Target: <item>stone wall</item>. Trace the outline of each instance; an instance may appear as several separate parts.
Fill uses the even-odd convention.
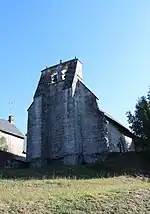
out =
[[[25,157],[19,156],[9,152],[4,151],[0,151],[0,167],[15,168],[21,167],[25,167],[27,166],[26,159]]]
[[[120,138],[125,141],[127,141],[125,137],[116,127],[106,120],[104,113],[100,111],[97,102],[97,97],[83,84],[82,73],[82,65],[78,60],[67,62],[67,65],[61,63],[59,66],[54,66],[43,71],[35,94],[33,103],[28,110],[28,123],[27,146],[27,156],[29,161],[32,161],[32,166],[40,166],[49,163],[69,164],[86,163],[94,162],[98,159],[103,158],[103,153],[107,153],[109,151],[119,151],[117,145]],[[52,78],[54,73],[57,78]],[[132,144],[129,141],[128,139],[128,144]]]
[[[67,131],[65,128],[68,124],[65,118],[66,116],[66,103],[68,103],[69,89],[63,90],[63,82],[58,82],[60,83],[50,85],[48,90],[43,97],[43,102],[42,107],[43,105],[43,111],[42,116],[43,114],[42,121],[43,119],[42,136],[43,142],[44,144],[42,148],[43,150],[43,156],[47,159],[59,159],[63,158],[64,152],[64,145],[67,140],[69,129],[67,133]],[[67,117],[68,115],[70,113],[67,113]]]
[[[109,151],[112,152],[120,152],[120,150],[118,146],[118,144],[120,140],[121,137],[122,140],[123,145],[124,143],[124,149],[125,153],[127,151],[132,151],[134,150],[133,145],[133,143],[132,138],[131,138],[127,136],[118,129],[117,126],[116,126],[110,122],[109,121],[107,125],[108,131],[109,147]]]
[[[106,134],[105,124],[106,126],[105,119],[103,113],[100,112],[97,103],[96,96],[91,92],[89,90],[82,82],[78,81],[76,88],[74,99],[75,101],[75,120],[76,140],[76,144],[78,147],[81,162],[88,163],[94,162],[98,159],[101,158],[101,154],[105,151],[107,151],[107,143]]]
[[[99,111],[95,95],[94,95],[88,90],[84,84],[78,81],[76,85],[74,96],[73,97],[71,89],[63,89],[63,81],[56,84],[51,84],[46,90],[42,99],[35,99],[32,105],[29,110],[28,127],[28,141],[33,143],[28,143],[28,160],[36,158],[33,162],[33,165],[38,162],[48,160],[51,162],[59,162],[63,164],[67,164],[88,163],[93,162],[97,159],[99,159],[103,151],[107,150],[105,135],[105,131],[104,126],[105,126],[104,115]],[[42,124],[41,129],[40,128],[39,124]],[[40,112],[42,108],[42,115]],[[42,107],[41,106],[41,100],[42,102]]]
[[[132,138],[125,135],[124,134],[126,144],[127,146],[127,150],[130,151],[135,151],[134,142],[134,140]]]
[[[42,114],[42,156],[46,159],[51,159],[48,161],[56,162],[60,162],[63,164],[77,164],[78,149],[76,146],[76,140],[75,136],[76,132],[75,127],[75,103],[71,93],[71,88],[64,89],[64,80],[55,84],[51,84],[47,92],[46,90],[42,100],[43,101],[42,106],[43,111]]]
[[[41,136],[42,118],[42,98],[40,97],[36,97],[38,98],[35,98],[32,104],[28,110],[28,125],[27,142],[27,157],[28,161],[29,161],[34,158],[40,158],[41,156],[41,143],[42,141]]]

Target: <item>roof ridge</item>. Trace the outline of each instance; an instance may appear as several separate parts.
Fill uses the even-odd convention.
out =
[[[11,124],[8,120],[1,118],[0,119],[0,131],[11,134],[12,135],[17,136],[23,138],[24,138],[24,134],[15,126],[17,125]]]
[[[74,58],[74,59],[69,60],[59,63],[55,64],[51,66],[49,66],[41,70],[41,72],[42,72],[48,69],[57,67],[59,64],[63,64],[61,65],[68,63],[72,61],[78,61],[79,59],[78,58]]]

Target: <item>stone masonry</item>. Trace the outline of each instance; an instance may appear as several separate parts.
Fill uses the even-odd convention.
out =
[[[83,82],[82,71],[82,63],[76,58],[66,62],[61,62],[58,64],[42,70],[40,79],[31,105],[28,110],[28,121],[27,144],[27,159],[31,164],[33,166],[41,166],[52,163],[65,164],[91,163],[101,158],[103,153],[109,151],[110,145],[109,146],[110,137],[109,130],[111,130],[104,112],[99,110],[97,102],[97,98],[86,86]],[[117,149],[117,143],[115,144]]]

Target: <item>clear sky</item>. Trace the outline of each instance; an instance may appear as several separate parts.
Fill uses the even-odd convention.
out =
[[[6,0],[0,2],[0,85],[0,118],[7,118],[12,105],[12,111],[15,117],[15,123],[20,130],[25,133],[26,131],[27,109],[30,104],[40,76],[40,71],[47,65],[53,65],[61,60],[65,61],[77,56],[83,64],[83,69],[84,80],[86,84],[99,98],[99,106],[122,123],[127,125],[127,120],[125,114],[127,110],[134,109],[135,104],[138,97],[146,93],[150,84],[150,0],[140,0],[63,0],[28,0],[24,1],[18,0]],[[13,105],[8,103],[13,102]]]

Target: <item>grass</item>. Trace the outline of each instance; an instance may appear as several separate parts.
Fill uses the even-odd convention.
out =
[[[81,213],[91,214],[102,213],[106,214],[107,213],[115,214],[120,213],[150,213],[150,183],[148,178],[140,177],[132,177],[127,175],[117,176],[112,175],[108,178],[98,178],[95,171],[90,167],[88,168],[84,166],[77,166],[75,167],[59,167],[43,169],[39,170],[23,169],[22,170],[18,169],[11,170],[9,169],[1,170],[0,189],[0,213],[19,214],[48,214],[53,213],[60,214],[58,213],[70,214],[74,213],[76,214]]]
[[[19,214],[51,214],[49,213],[58,214],[73,214],[71,213],[80,214],[100,214],[98,213],[122,214],[126,213],[139,214],[150,213],[150,172],[149,174],[150,153],[133,152],[135,153],[117,154],[113,153],[107,158],[103,164],[97,163],[93,165],[71,166],[51,166],[46,168],[40,169],[0,169],[0,213]]]

